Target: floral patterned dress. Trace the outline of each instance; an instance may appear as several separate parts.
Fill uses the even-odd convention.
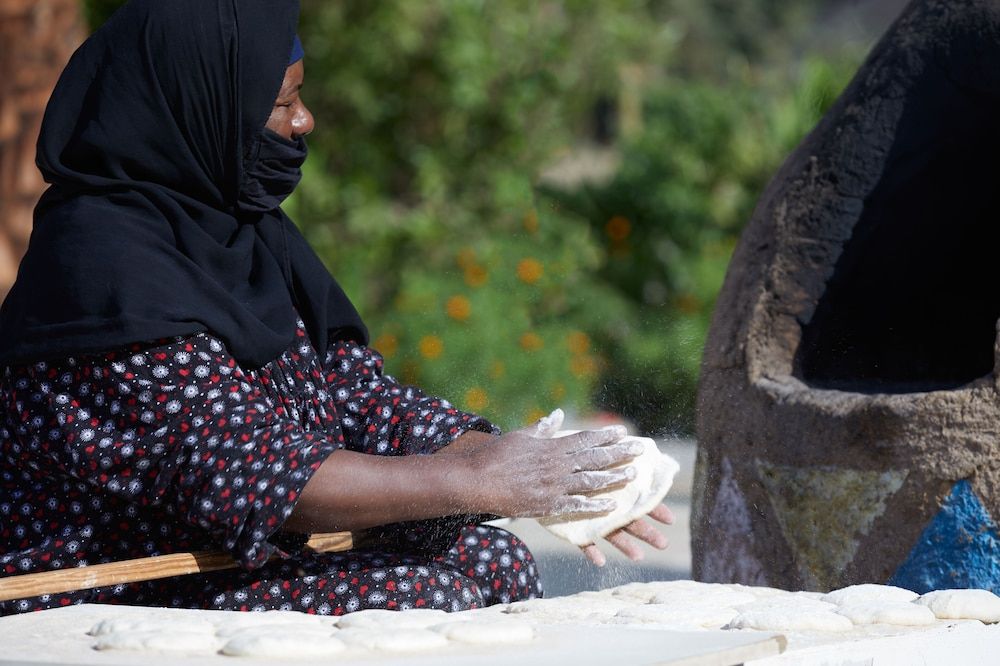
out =
[[[300,321],[296,339],[278,359],[257,370],[243,370],[220,341],[208,333],[131,345],[128,349],[6,368],[0,377],[0,532],[0,577],[195,550],[226,550],[238,561],[240,569],[0,602],[0,615],[85,603],[115,603],[249,611],[279,609],[334,615],[366,608],[437,608],[453,611],[539,596],[542,591],[532,554],[515,536],[468,516],[385,526],[371,532],[363,548],[332,555],[302,550],[307,536],[281,532],[306,482],[332,452],[342,448],[374,455],[433,454],[470,429],[496,433],[491,423],[384,375],[382,358],[371,349],[351,342],[336,342],[323,354],[316,353]]]

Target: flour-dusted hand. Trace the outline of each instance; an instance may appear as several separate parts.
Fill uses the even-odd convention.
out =
[[[478,504],[488,512],[508,517],[534,517],[561,514],[599,514],[614,511],[617,503],[606,498],[593,498],[588,495],[627,483],[635,477],[635,470],[626,464],[642,453],[642,447],[630,442],[621,442],[627,433],[624,427],[617,426],[595,431],[583,431],[562,437],[551,438],[544,436],[548,429],[544,423],[506,434],[468,450],[469,461],[477,479]]]

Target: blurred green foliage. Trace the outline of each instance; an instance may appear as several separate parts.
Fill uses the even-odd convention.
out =
[[[837,95],[857,63],[856,54],[834,59],[800,58],[790,47],[817,2],[770,0],[436,0],[303,0],[301,31],[307,50],[305,98],[318,120],[303,183],[286,207],[359,307],[391,372],[512,428],[560,405],[584,412],[600,407],[633,418],[645,432],[689,431],[701,352],[714,300],[739,233],[768,177]],[[617,155],[620,167],[600,184],[538,185],[540,173],[595,137],[595,108],[604,129],[629,98],[638,111],[619,123],[627,131],[601,150]],[[96,26],[119,1],[88,0],[89,16]]]

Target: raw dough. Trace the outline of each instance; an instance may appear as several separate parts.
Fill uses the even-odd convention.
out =
[[[519,615],[539,622],[550,623],[570,622],[587,620],[592,621],[599,621],[603,618],[610,617],[623,608],[634,607],[634,603],[613,598],[598,599],[592,598],[570,596],[547,599],[537,599],[514,603],[506,608],[505,612],[510,615]]]
[[[384,652],[400,653],[421,651],[445,647],[448,643],[448,639],[440,633],[426,629],[412,629],[390,630],[387,626],[380,629],[358,628],[345,629],[336,633],[336,637],[351,647]]]
[[[805,632],[815,631],[836,632],[847,631],[853,628],[853,624],[848,618],[828,610],[805,610],[788,606],[775,605],[769,608],[743,609],[729,624],[729,628],[790,632],[794,631]]]
[[[744,605],[737,609],[740,614],[729,623],[730,628],[775,631],[823,631],[834,632],[851,630],[854,625],[849,619],[834,612],[837,608],[836,605],[804,597],[788,594],[769,597]]]
[[[692,590],[676,590],[678,591],[656,593],[649,601],[650,604],[655,604],[681,606],[686,606],[709,603],[715,606],[736,607],[754,602],[758,599],[749,593],[730,590],[707,590],[703,592]]]
[[[707,602],[698,604],[678,605],[650,604],[622,609],[616,613],[615,618],[626,619],[628,623],[669,625],[673,628],[693,626],[708,628],[720,628],[734,619],[739,614],[736,609]]]
[[[322,658],[335,655],[346,650],[347,646],[344,642],[327,634],[323,635],[317,632],[301,632],[281,633],[273,631],[259,633],[254,630],[249,630],[236,635],[225,644],[221,651],[224,655],[241,657],[305,659],[312,658]]]
[[[317,624],[301,625],[290,623],[281,623],[265,624],[234,624],[226,626],[220,626],[217,630],[215,635],[224,640],[250,635],[287,636],[302,637],[307,639],[332,635],[336,630],[333,626],[323,627]]]
[[[839,589],[822,596],[822,600],[842,606],[864,604],[871,602],[911,602],[917,599],[919,595],[909,590],[900,587],[872,584],[860,584]]]
[[[647,514],[661,503],[671,486],[675,475],[679,469],[678,463],[668,455],[661,453],[652,439],[629,436],[620,441],[641,442],[644,447],[643,453],[625,465],[635,467],[636,478],[622,487],[594,495],[594,497],[615,499],[618,507],[608,514],[588,514],[584,516],[554,516],[542,518],[537,521],[557,536],[579,546],[592,544],[616,530]],[[552,437],[561,437],[578,431],[559,431]],[[557,413],[553,412],[548,419],[558,419]]]
[[[219,642],[212,633],[184,631],[176,631],[170,628],[161,627],[154,630],[118,631],[101,635],[93,647],[98,650],[126,650],[180,653],[211,654],[216,652]]]
[[[968,619],[979,620],[987,624],[1000,622],[1000,597],[987,590],[977,589],[952,589],[932,591],[918,598],[915,603],[927,606],[938,619]]]
[[[481,645],[496,645],[503,644],[524,643],[532,641],[536,635],[534,627],[527,623],[514,620],[476,620],[467,622],[450,623],[433,627],[433,630],[443,635],[451,641],[459,643]]]
[[[414,609],[403,611],[395,611],[380,609],[369,609],[344,615],[337,622],[337,626],[343,629],[376,629],[383,630],[412,629],[421,629],[449,622],[459,622],[467,619],[458,614],[450,614],[442,610],[432,609]]]
[[[934,624],[937,620],[933,613],[927,607],[913,603],[897,601],[870,601],[865,603],[859,603],[841,606],[837,612],[851,620],[855,625],[885,624],[905,626],[917,626]]]
[[[91,636],[98,637],[116,633],[155,632],[205,633],[210,635],[215,632],[215,628],[210,622],[200,622],[196,620],[179,620],[172,618],[160,620],[150,618],[146,619],[113,618],[100,621],[86,633]]]

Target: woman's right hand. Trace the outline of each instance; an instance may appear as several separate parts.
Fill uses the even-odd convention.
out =
[[[589,497],[595,493],[624,484],[635,478],[635,469],[629,466],[620,467],[642,453],[643,447],[639,442],[620,442],[628,433],[622,425],[594,431],[584,431],[556,438],[540,436],[545,431],[537,425],[500,436],[466,451],[473,481],[471,492],[483,512],[509,517],[536,517],[551,515],[605,513],[615,509],[614,500]]]

